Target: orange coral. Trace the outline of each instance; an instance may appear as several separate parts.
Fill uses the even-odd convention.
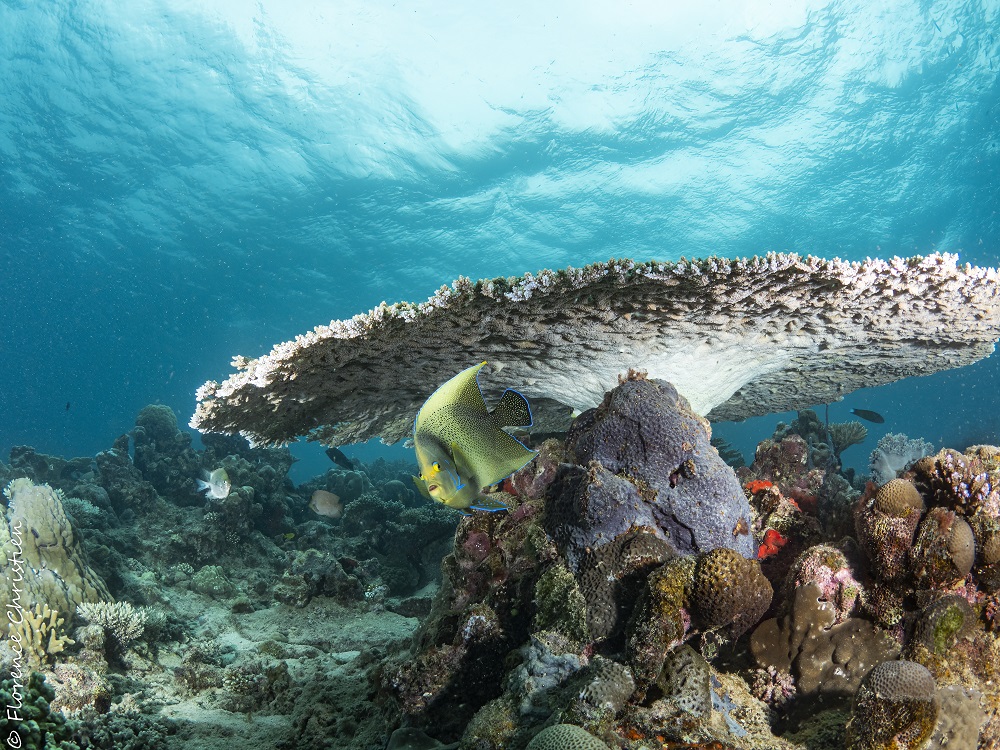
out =
[[[765,480],[751,480],[744,485],[744,489],[751,495],[755,494],[760,491],[768,489],[774,486],[772,482]]]

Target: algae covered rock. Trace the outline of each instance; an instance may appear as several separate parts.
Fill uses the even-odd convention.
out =
[[[638,526],[647,529],[685,555],[722,547],[733,549],[745,557],[755,557],[754,541],[748,532],[742,533],[750,517],[750,508],[737,477],[711,444],[707,421],[692,411],[688,403],[669,383],[652,381],[633,373],[607,395],[601,405],[580,415],[567,436],[566,455],[577,467],[558,479],[546,508],[546,528],[575,571],[585,555]]]

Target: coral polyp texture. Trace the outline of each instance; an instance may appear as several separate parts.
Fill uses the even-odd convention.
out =
[[[935,681],[931,673],[922,665],[909,661],[887,661],[875,667],[862,682],[854,702],[853,715],[848,727],[847,750],[918,750],[925,747],[936,726],[941,703]]]
[[[37,485],[25,477],[12,481],[3,492],[8,499],[5,518],[0,523],[0,552],[3,556],[5,577],[18,583],[17,590],[8,586],[0,587],[0,604],[7,608],[43,603],[71,618],[78,604],[111,599],[105,583],[89,566],[63,505],[64,495],[46,484]]]
[[[958,265],[957,256],[945,254],[858,263],[785,254],[733,260],[719,258],[671,263],[620,260],[520,277],[473,281],[463,277],[422,303],[383,304],[369,312],[316,328],[256,359],[238,356],[232,362],[239,371],[223,383],[208,381],[198,391],[198,408],[190,424],[200,430],[243,434],[257,444],[283,443],[302,435],[331,444],[358,442],[377,436],[393,443],[411,432],[413,415],[430,393],[462,368],[487,359],[503,376],[482,378],[488,397],[513,386],[539,406],[561,405],[564,413],[596,406],[621,372],[633,366],[674,384],[698,413],[722,421],[828,403],[856,389],[965,365],[989,355],[1000,335],[999,275],[995,269]]]

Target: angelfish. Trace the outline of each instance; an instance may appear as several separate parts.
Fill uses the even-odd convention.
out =
[[[529,427],[532,423],[530,408],[524,395],[507,388],[494,410],[488,409],[477,382],[477,376],[486,361],[462,371],[439,387],[420,408],[414,422],[414,444],[420,475],[412,478],[422,495],[453,508],[462,509],[497,510],[504,506],[481,496],[483,488],[496,484],[527,464],[537,454],[501,428],[506,427]]]

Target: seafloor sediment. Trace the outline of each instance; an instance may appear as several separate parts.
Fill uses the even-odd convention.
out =
[[[670,386],[633,374],[575,422],[565,438],[545,440],[536,459],[496,489],[510,511],[463,515],[418,497],[405,464],[336,467],[298,487],[286,476],[293,460],[286,449],[252,449],[241,439],[207,435],[198,451],[167,407],[144,408],[133,430],[94,458],[63,459],[16,447],[0,472],[7,494],[3,540],[8,584],[20,568],[25,582],[0,591],[6,609],[24,614],[4,650],[5,669],[21,665],[22,679],[4,681],[5,698],[23,695],[23,721],[0,719],[0,732],[22,732],[25,747],[81,748],[230,747],[240,740],[275,748],[672,748],[994,748],[999,747],[1000,449],[982,446],[931,453],[925,444],[896,435],[873,451],[871,477],[842,471],[840,455],[866,437],[858,425],[825,425],[807,410],[760,444],[751,466],[711,444],[709,427]],[[197,477],[224,466],[232,491],[219,499],[198,492]],[[320,516],[308,507],[317,489],[336,495],[343,509]]]

